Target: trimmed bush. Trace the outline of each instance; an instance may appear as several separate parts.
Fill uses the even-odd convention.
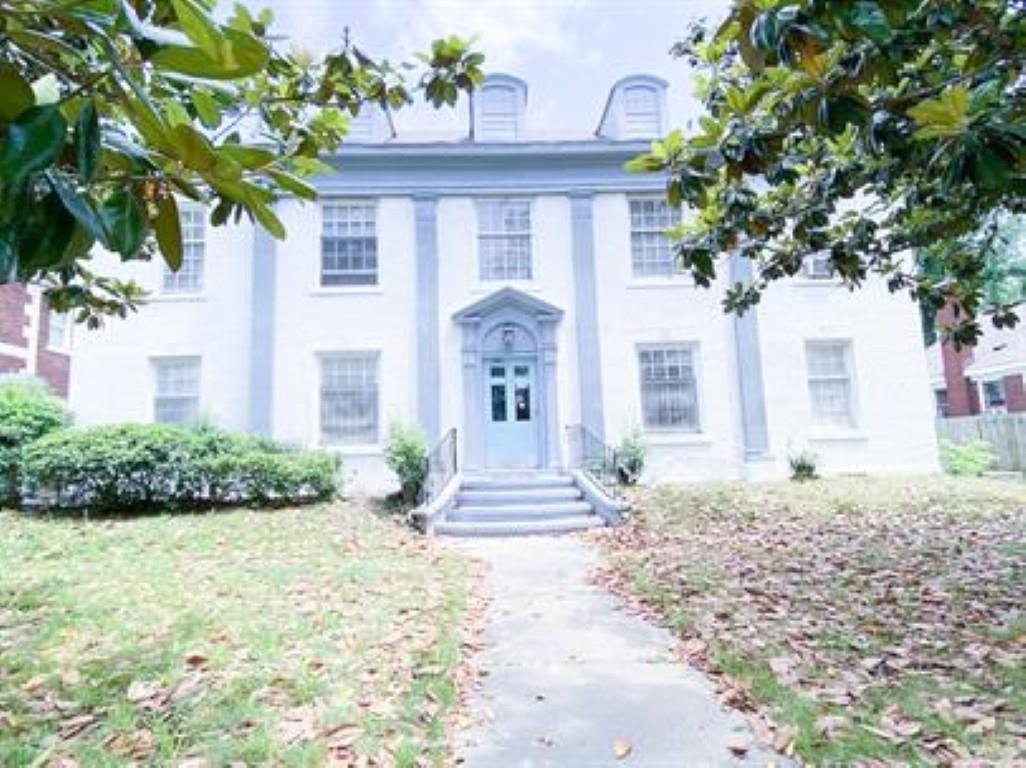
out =
[[[162,511],[233,505],[275,506],[327,500],[339,492],[339,460],[331,455],[288,448],[261,438],[254,438],[209,427],[187,428],[165,425],[126,424],[65,430],[42,437],[24,450],[24,488],[44,509],[86,509],[107,512]]]
[[[396,475],[400,483],[404,502],[411,504],[416,503],[423,489],[428,470],[428,451],[425,439],[419,429],[392,422],[389,427],[385,453],[385,459],[388,466]]]
[[[979,476],[994,466],[998,457],[992,445],[987,440],[977,439],[960,444],[941,438],[939,445],[941,463],[946,473],[958,476]]]
[[[0,506],[16,507],[20,504],[21,470],[23,448],[34,440],[63,427],[69,422],[69,416],[62,402],[51,394],[43,384],[33,379],[11,379],[0,384]]]

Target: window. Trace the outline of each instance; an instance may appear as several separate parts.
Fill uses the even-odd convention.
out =
[[[531,253],[531,215],[530,202],[526,200],[482,200],[477,202],[480,280],[529,280],[532,276]]]
[[[175,357],[155,360],[156,390],[154,409],[155,422],[171,424],[187,424],[195,421],[199,417],[200,394],[200,357]]]
[[[378,264],[376,230],[376,206],[374,202],[344,201],[325,201],[322,206],[322,241],[321,286],[357,285],[375,285],[378,281]]]
[[[692,346],[647,347],[638,351],[639,359],[643,421],[645,428],[672,429],[696,432],[700,430],[695,365],[695,351]]]
[[[680,224],[680,209],[670,207],[664,200],[654,198],[630,199],[632,273],[635,277],[670,276],[681,271],[677,268],[672,243],[665,233],[670,229]]]
[[[378,406],[379,396],[378,373],[378,353],[339,354],[326,355],[321,358],[320,423],[321,442],[327,444],[376,444],[378,440]]]
[[[656,137],[660,132],[661,127],[660,122],[659,98],[655,89],[647,86],[632,86],[625,89],[623,94],[624,102],[624,134],[628,137]]]
[[[180,204],[179,212],[182,235],[182,263],[177,271],[173,271],[165,265],[163,273],[162,292],[169,294],[191,294],[200,292],[203,288],[205,245],[205,212],[201,206],[190,204]]]
[[[829,252],[818,252],[805,258],[802,271],[804,277],[813,280],[828,280],[833,278],[834,272],[830,254]]]
[[[851,428],[855,426],[852,379],[851,346],[849,342],[818,342],[807,342],[807,360],[812,422],[815,426]]]
[[[517,93],[512,87],[493,85],[488,85],[480,93],[481,104],[480,113],[480,122],[477,127],[479,137],[485,139],[511,140],[517,138],[518,117]]]
[[[48,315],[47,334],[47,349],[63,352],[68,350],[70,339],[70,317],[68,313],[62,313],[51,310]]]
[[[934,391],[936,410],[936,414],[938,418],[944,418],[948,416],[949,410],[948,394],[946,389],[938,389]]]
[[[1006,395],[1003,379],[996,379],[994,380],[986,381],[982,383],[984,407],[987,410],[1004,410],[1006,403]]]

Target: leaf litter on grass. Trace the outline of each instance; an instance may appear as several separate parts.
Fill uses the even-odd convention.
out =
[[[993,482],[954,482],[948,479],[880,480],[835,479],[807,485],[780,484],[640,489],[632,499],[639,514],[630,525],[597,535],[608,553],[607,565],[595,578],[675,627],[683,639],[682,654],[715,675],[722,696],[733,707],[750,710],[761,738],[781,751],[816,761],[959,763],[1026,760],[1026,485]]]

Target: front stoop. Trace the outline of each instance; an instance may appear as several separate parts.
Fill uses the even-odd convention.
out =
[[[475,537],[560,534],[600,527],[615,521],[601,516],[586,492],[571,473],[553,473],[495,472],[463,476],[456,494],[429,526],[429,531],[439,535]]]

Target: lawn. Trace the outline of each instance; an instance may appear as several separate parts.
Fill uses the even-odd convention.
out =
[[[471,642],[466,623],[476,612],[469,563],[456,554],[374,515],[357,501],[303,509],[153,517],[112,521],[49,520],[0,515],[0,765],[107,766],[135,762],[202,767],[234,764],[327,765],[441,765],[447,762],[447,729],[456,715],[464,676],[460,648]]]
[[[598,534],[608,558],[597,578],[670,625],[683,638],[682,653],[715,676],[726,703],[749,711],[758,736],[781,751],[813,763],[949,764],[972,759],[1003,763],[1026,758],[1026,483],[938,478],[908,480],[842,479],[795,483],[651,488],[634,492],[636,520],[621,529]]]

